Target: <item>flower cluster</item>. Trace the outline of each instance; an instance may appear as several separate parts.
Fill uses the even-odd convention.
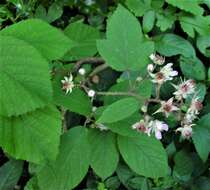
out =
[[[61,80],[62,85],[62,89],[67,93],[65,94],[71,93],[73,89],[76,85],[74,83],[73,79],[73,75],[71,74],[68,76],[64,76],[64,78],[65,79]],[[95,96],[96,92],[94,90],[90,89],[86,90],[88,89],[85,89],[86,92],[89,97],[93,98]],[[81,68],[78,70],[78,74],[82,76],[85,76],[86,72],[87,71],[83,68]]]
[[[165,58],[162,57],[158,55],[154,54],[150,55],[150,57],[151,61],[152,60],[154,64],[149,64],[147,68],[148,71],[150,76],[152,77],[152,82],[160,84],[162,84],[167,81],[172,80],[174,79],[172,78],[178,75],[178,72],[174,70],[173,71],[172,65],[173,67],[173,63],[169,63],[162,67],[158,72],[154,73],[153,72],[156,67],[156,65],[163,65],[165,62]]]
[[[167,100],[161,100],[156,94],[156,98],[149,101],[160,104],[160,108],[151,115],[158,113],[163,113],[166,118],[171,114],[175,117],[180,121],[180,127],[176,128],[176,132],[180,132],[183,139],[189,139],[192,135],[193,131],[192,127],[196,124],[193,123],[198,116],[200,111],[203,107],[202,103],[197,95],[196,88],[196,84],[194,80],[191,79],[182,81],[179,85],[172,84],[176,90],[173,94],[174,96]],[[150,59],[154,62],[148,65],[147,69],[152,82],[159,85],[159,89],[155,89],[160,91],[160,88],[163,83],[167,81],[172,81],[174,77],[178,75],[178,71],[172,70],[173,63],[169,63],[164,66],[165,58],[156,54],[151,54]],[[162,132],[168,131],[169,127],[166,123],[153,118],[147,114],[147,108],[148,104],[142,106],[145,107],[141,109],[144,114],[144,118],[138,122],[132,125],[132,128],[140,132],[142,132],[150,136],[153,134],[159,141],[162,137]],[[185,112],[181,109],[184,105],[188,107]],[[158,71],[154,73],[154,72],[158,66]],[[190,105],[186,104],[191,100]]]

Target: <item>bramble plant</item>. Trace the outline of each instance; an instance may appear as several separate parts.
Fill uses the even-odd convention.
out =
[[[210,76],[209,62],[210,32],[210,4],[208,0],[145,0],[97,1],[93,0],[77,1],[35,1],[9,0],[0,4],[0,145],[0,190],[22,189],[27,190],[66,190],[75,189],[98,190],[114,190],[119,189],[138,190],[209,190],[210,184],[209,162],[210,124],[210,98],[209,94]]]

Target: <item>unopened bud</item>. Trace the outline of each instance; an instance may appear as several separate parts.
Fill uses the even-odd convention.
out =
[[[95,91],[93,90],[89,90],[88,93],[89,98],[90,97],[94,97],[95,95]]]
[[[154,65],[153,64],[149,64],[147,67],[147,71],[149,72],[153,72],[154,68]]]
[[[84,68],[80,68],[78,72],[79,72],[80,75],[85,75],[86,74],[86,70]]]

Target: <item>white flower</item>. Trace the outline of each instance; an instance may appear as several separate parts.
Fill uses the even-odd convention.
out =
[[[144,79],[142,77],[138,76],[136,79],[137,82],[140,82]]]
[[[78,72],[79,72],[80,75],[85,75],[86,74],[86,70],[84,68],[80,68]]]
[[[146,126],[144,120],[140,120],[140,121],[132,125],[132,129],[139,130],[137,131],[145,132],[146,130]]]
[[[148,106],[144,105],[141,107],[141,111],[145,113],[147,112],[147,107]]]
[[[149,56],[149,57],[153,62],[154,63],[158,65],[160,65],[164,64],[165,60],[165,58],[154,53]]]
[[[146,132],[148,135],[149,136],[152,134],[150,133],[155,133],[155,137],[159,140],[162,139],[162,135],[161,132],[166,131],[168,131],[168,126],[167,124],[163,122],[158,120],[153,120],[155,121],[150,121],[147,129]]]
[[[96,127],[97,128],[101,130],[102,131],[110,130],[109,129],[109,128],[102,124],[97,124]]]
[[[188,124],[192,123],[197,117],[197,116],[199,113],[199,112],[203,107],[202,102],[198,100],[200,99],[198,98],[193,98],[191,102],[191,104],[184,117],[183,123]]]
[[[88,93],[89,98],[90,97],[94,97],[95,95],[95,91],[93,90],[89,90]]]
[[[92,112],[96,112],[97,108],[98,107],[93,106],[92,108]]]
[[[184,117],[183,122],[185,124],[190,124],[198,117],[192,112],[191,112],[188,110]]]
[[[66,77],[65,75],[64,80],[61,80],[62,86],[63,84],[62,89],[66,91],[66,95],[69,91],[71,94],[73,87],[74,89],[75,84],[74,86],[73,77],[71,73],[69,77]]]
[[[152,64],[148,64],[147,69],[148,72],[153,72],[154,68],[154,65]]]
[[[200,110],[202,110],[203,106],[202,102],[198,100],[200,99],[197,97],[195,98],[193,98],[191,102],[190,108],[189,108],[188,112],[191,112],[195,114],[196,115],[198,115]]]
[[[195,92],[195,81],[190,79],[186,81],[184,81],[180,84],[177,86],[178,85],[173,85],[177,91],[173,93],[176,97],[179,100],[183,98],[186,99],[187,97]]]
[[[179,108],[173,105],[173,97],[171,98],[167,101],[161,101],[161,106],[154,114],[161,112],[163,112],[166,116],[167,118],[171,112],[179,110]]]
[[[162,83],[173,79],[173,77],[178,75],[178,72],[172,69],[174,68],[172,68],[173,64],[171,63],[169,63],[163,67],[160,71],[154,74],[153,73],[149,73],[152,78],[153,78],[152,82],[162,84]]]
[[[191,137],[193,132],[192,127],[192,126],[196,124],[191,124],[189,125],[184,125],[184,127],[180,127],[176,129],[176,132],[181,132],[181,134],[182,138],[186,139],[190,139],[190,137]]]

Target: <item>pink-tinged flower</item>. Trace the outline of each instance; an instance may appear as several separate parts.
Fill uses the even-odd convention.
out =
[[[62,86],[63,84],[62,89],[66,91],[66,93],[67,95],[69,91],[71,94],[73,87],[74,89],[75,84],[74,86],[73,77],[71,73],[69,77],[66,77],[65,75],[64,80],[61,80]]]
[[[200,110],[202,110],[203,106],[202,102],[198,100],[200,99],[198,98],[193,98],[189,109],[188,111],[193,113],[197,115],[198,115]]]
[[[158,65],[160,65],[164,64],[165,60],[165,57],[163,57],[154,53],[149,56],[149,57],[153,62],[154,63]]]
[[[179,108],[173,105],[173,98],[171,98],[167,101],[161,101],[161,106],[154,114],[161,112],[163,112],[167,118],[171,112],[179,110]]]
[[[178,91],[174,92],[174,94],[178,100],[182,99],[182,98],[186,99],[187,97],[195,92],[195,81],[191,79],[190,80],[184,81],[179,85],[177,86],[178,85],[173,85],[176,89]]]
[[[172,78],[178,75],[178,72],[172,69],[174,68],[172,68],[173,64],[171,63],[169,63],[163,67],[160,71],[154,74],[153,73],[149,73],[152,78],[153,78],[152,81],[152,82],[161,84],[165,82],[174,79]]]
[[[176,129],[176,132],[181,132],[181,135],[183,139],[190,139],[192,135],[193,132],[192,127],[192,126],[196,124],[191,124],[189,125],[184,125],[184,127],[180,127]]]
[[[146,127],[144,120],[140,120],[140,121],[132,125],[132,128],[138,131],[145,132],[147,128]]]
[[[147,135],[150,136],[152,132],[153,133],[154,133],[156,138],[159,140],[162,139],[162,132],[164,131],[168,131],[168,126],[167,124],[163,122],[158,120],[153,120],[155,121],[150,121],[148,127],[146,131]]]

